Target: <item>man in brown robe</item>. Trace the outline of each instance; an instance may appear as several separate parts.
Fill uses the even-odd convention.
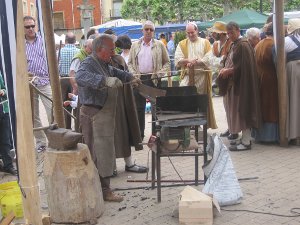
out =
[[[248,41],[240,36],[240,27],[234,22],[227,23],[227,32],[229,39],[234,43],[225,62],[225,67],[220,70],[220,76],[226,79],[230,79],[228,89],[226,94],[224,97],[225,107],[228,123],[230,133],[238,133],[242,130],[242,136],[241,140],[230,147],[230,150],[234,151],[238,151],[251,149],[251,128],[259,128],[261,121],[261,117],[258,79],[254,54],[254,51]]]

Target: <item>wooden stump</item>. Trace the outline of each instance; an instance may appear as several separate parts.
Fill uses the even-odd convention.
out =
[[[104,204],[99,176],[96,168],[91,158],[87,145],[83,144],[78,144],[76,150],[68,151],[59,151],[52,149],[48,149],[45,154],[44,169],[45,184],[48,195],[48,204],[51,221],[55,223],[80,223],[87,222],[101,216],[104,211]]]

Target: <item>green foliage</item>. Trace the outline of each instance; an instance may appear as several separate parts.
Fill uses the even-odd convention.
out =
[[[285,11],[290,11],[294,10],[295,11],[299,11],[300,9],[300,0],[286,0],[285,3]]]
[[[185,39],[186,37],[186,33],[183,31],[179,31],[181,32],[176,32],[175,34],[174,41],[175,49],[180,41]]]
[[[254,10],[258,12],[260,12],[260,0],[255,0],[253,1],[249,1],[245,3],[245,8],[253,9]],[[272,10],[272,6],[273,2],[272,4],[269,0],[267,1],[262,1],[262,12],[265,13],[270,13]]]
[[[268,13],[272,12],[272,4],[270,0],[196,0],[124,0],[124,2],[121,11],[123,18],[131,18],[135,20],[145,20],[149,19],[158,23],[163,24],[169,21],[182,23],[187,20],[204,21],[220,17],[233,11],[243,8],[249,8],[259,12],[260,10],[260,1],[262,1],[262,9],[263,13]],[[300,0],[285,0],[285,11],[300,10]]]

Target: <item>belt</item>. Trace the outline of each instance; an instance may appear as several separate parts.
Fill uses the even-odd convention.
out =
[[[83,104],[83,106],[92,107],[100,110],[101,109],[104,107],[90,104]]]

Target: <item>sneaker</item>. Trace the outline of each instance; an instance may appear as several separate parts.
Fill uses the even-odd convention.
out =
[[[123,197],[119,195],[116,194],[110,190],[105,190],[107,191],[103,191],[103,197],[104,201],[113,202],[121,202],[123,201]]]
[[[230,134],[228,128],[226,131],[220,134],[220,137],[228,137]]]
[[[230,145],[237,145],[241,144],[241,139],[235,139],[237,140],[232,140],[230,141]]]
[[[148,168],[143,166],[139,166],[139,165],[134,164],[131,166],[125,166],[125,171],[129,172],[140,173],[146,173],[148,170]]]
[[[250,150],[251,148],[251,143],[248,145],[246,145],[242,143],[234,146],[230,146],[229,149],[231,151],[241,151]]]
[[[231,134],[227,137],[229,141],[230,140],[234,140],[238,138],[240,136],[237,134]]]
[[[41,146],[37,148],[37,152],[40,153],[46,150],[46,146],[42,146],[44,145]]]

